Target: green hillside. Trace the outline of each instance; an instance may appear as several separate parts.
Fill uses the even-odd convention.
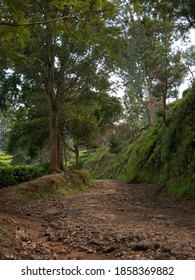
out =
[[[157,183],[168,188],[172,192],[180,196],[189,196],[195,198],[195,85],[185,97],[169,105],[167,116],[166,125],[163,121],[163,117],[159,117],[155,122],[153,126],[143,131],[133,143],[125,143],[121,152],[117,154],[111,154],[108,146],[103,148],[90,156],[84,164],[84,168],[91,172],[92,175],[97,178],[118,178],[136,182]]]

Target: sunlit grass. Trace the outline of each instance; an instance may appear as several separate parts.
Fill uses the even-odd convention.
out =
[[[10,165],[10,164],[12,160],[12,156],[8,155],[7,156],[4,152],[0,152],[0,164],[5,165]]]

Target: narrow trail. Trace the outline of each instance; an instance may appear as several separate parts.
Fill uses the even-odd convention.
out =
[[[10,229],[14,234],[15,243],[10,246],[1,258],[10,259],[173,259],[195,259],[195,203],[171,197],[165,190],[159,188],[159,186],[143,184],[130,184],[115,180],[98,180],[94,187],[84,192],[64,197],[48,200],[31,201],[27,203],[8,204],[9,202],[0,205],[0,211],[5,213],[11,218],[11,225]]]

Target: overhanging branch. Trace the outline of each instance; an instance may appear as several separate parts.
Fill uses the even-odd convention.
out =
[[[10,22],[4,21],[0,21],[0,26],[20,27],[26,27],[36,25],[44,25],[60,21],[61,20],[63,20],[74,19],[78,21],[83,21],[78,16],[74,15],[70,15],[68,16],[63,16],[56,18],[48,20],[42,21],[35,21],[23,23]],[[114,11],[110,9],[109,10],[103,9],[101,10],[93,10],[85,13],[82,15],[85,15],[89,13],[97,13],[97,14]]]
[[[79,20],[80,22],[80,19],[76,16],[63,16],[61,17],[49,20],[43,21],[37,21],[24,23],[20,23],[10,22],[0,21],[0,26],[4,26],[19,27],[26,27],[35,25],[39,25],[44,24],[42,25],[53,23],[61,20],[72,19]]]

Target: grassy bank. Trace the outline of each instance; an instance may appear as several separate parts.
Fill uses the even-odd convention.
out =
[[[24,183],[14,186],[7,188],[2,188],[0,191],[0,200],[12,200],[17,201],[17,200],[21,201],[36,199],[45,199],[63,196],[72,194],[76,192],[85,190],[91,186],[94,182],[90,176],[86,172],[80,171],[70,171],[72,172],[67,172],[59,174],[46,175]]]
[[[125,143],[122,151],[117,154],[110,153],[109,147],[105,147],[93,154],[85,161],[84,168],[90,172],[95,178],[118,178],[130,181],[153,183],[157,183],[168,188],[170,192],[172,192],[180,196],[189,196],[195,199],[195,85],[185,97],[171,104],[168,109],[166,123],[164,123],[163,118],[159,117],[152,126],[140,133],[140,134],[134,142]]]

